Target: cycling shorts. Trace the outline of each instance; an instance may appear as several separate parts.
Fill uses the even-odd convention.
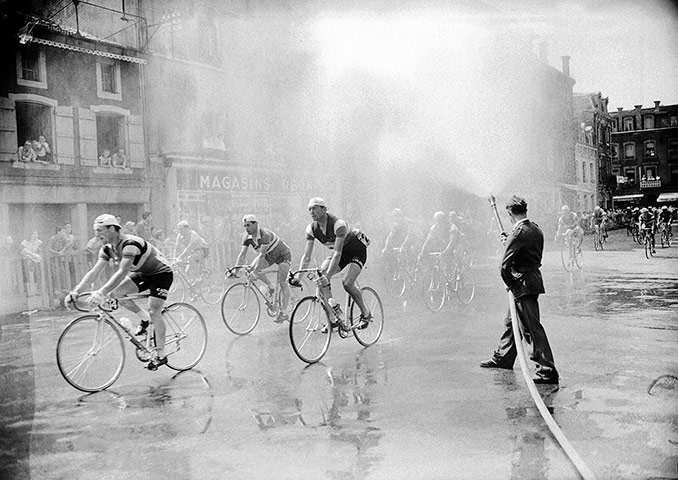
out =
[[[347,251],[343,251],[338,266],[340,271],[344,269],[348,265],[351,263],[358,265],[362,270],[367,259],[367,248],[359,248],[359,249]]]
[[[150,296],[164,300],[167,300],[169,290],[173,282],[173,274],[171,271],[150,275],[145,274],[138,272],[133,272],[129,274],[129,278],[134,282],[140,292],[150,290]]]
[[[271,251],[266,254],[264,258],[269,265],[284,263],[291,263],[291,252],[288,246],[284,242],[280,241],[280,243]]]

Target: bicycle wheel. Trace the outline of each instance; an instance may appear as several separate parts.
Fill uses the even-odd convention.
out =
[[[666,231],[666,243],[667,247],[671,247],[671,232],[668,231],[668,228]]]
[[[255,327],[260,319],[261,311],[260,301],[253,287],[245,283],[237,283],[230,286],[226,291],[222,298],[221,309],[222,319],[229,330],[236,335],[245,335],[251,332]]]
[[[433,312],[437,312],[441,310],[444,304],[446,296],[446,281],[442,272],[439,267],[435,267],[430,270],[427,284],[428,286],[425,291],[424,294],[425,303],[428,309]]]
[[[365,304],[371,313],[372,317],[367,326],[361,330],[357,328],[353,330],[354,335],[357,341],[362,345],[367,347],[377,342],[381,335],[383,330],[384,320],[384,312],[382,303],[380,298],[376,291],[370,287],[362,287],[361,291]],[[351,301],[350,313],[350,317],[354,323],[359,322],[360,310],[356,303]]]
[[[87,315],[75,319],[66,326],[58,339],[56,351],[57,363],[59,370],[66,381],[78,390],[85,392],[97,392],[105,389],[114,383],[119,377],[123,369],[125,358],[125,350],[122,336],[114,324],[109,319],[93,315]]]
[[[293,349],[297,356],[303,361],[310,364],[315,363],[323,357],[329,348],[332,329],[328,313],[318,298],[309,296],[304,298],[296,305],[291,317],[289,328],[290,341]]]
[[[661,248],[666,248],[667,245],[666,245],[668,238],[668,230],[665,228],[661,230],[660,235]]]
[[[183,275],[175,270],[174,273],[174,278],[171,286],[168,293],[168,302],[184,302],[186,295],[186,293],[189,288]]]
[[[456,281],[456,294],[461,303],[467,305],[473,300],[475,292],[475,282],[473,276],[472,270],[468,268],[463,268],[459,270],[459,275]]]
[[[201,276],[200,290],[200,294],[205,303],[211,305],[215,305],[220,301],[225,289],[225,275],[215,267],[211,267],[204,270]]]
[[[394,262],[385,266],[384,281],[388,293],[394,298],[400,298],[405,293],[406,287],[406,280],[405,275],[400,266],[397,262]]]
[[[573,247],[573,251],[572,254],[574,258],[574,262],[580,270],[583,266],[583,253],[581,250],[581,248]]]
[[[572,267],[569,250],[569,246],[565,243],[561,243],[560,246],[561,263],[566,271],[571,271]]]
[[[196,308],[186,303],[173,303],[163,309],[162,315],[166,325],[165,344],[165,352],[167,356],[167,364],[171,369],[179,371],[191,369],[201,360],[205,353],[207,342],[207,331],[205,322],[202,316]]]
[[[644,249],[646,258],[649,259],[651,255],[651,247],[649,235],[645,235],[644,240]]]

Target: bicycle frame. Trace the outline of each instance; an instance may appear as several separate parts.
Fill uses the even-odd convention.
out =
[[[269,312],[269,316],[273,316],[277,315],[281,308],[282,299],[281,298],[282,292],[279,284],[277,280],[274,289],[274,293],[272,297],[263,294],[258,287],[258,282],[263,285],[266,285],[253,270],[251,270],[250,265],[237,265],[228,269],[226,273],[228,279],[236,270],[244,270],[246,277],[246,287],[254,290],[259,297],[263,300]],[[290,288],[290,300],[292,300],[293,293]]]

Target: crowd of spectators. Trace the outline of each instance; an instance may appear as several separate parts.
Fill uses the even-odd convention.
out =
[[[48,164],[52,163],[52,153],[49,145],[44,135],[39,135],[38,139],[36,140],[27,139],[18,149],[18,161],[26,163],[35,163]]]

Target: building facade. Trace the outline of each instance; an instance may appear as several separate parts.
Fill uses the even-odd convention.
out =
[[[678,202],[678,105],[661,105],[661,101],[655,101],[653,107],[645,108],[637,104],[632,110],[625,110],[621,107],[611,115],[613,124],[612,142],[613,152],[611,165],[612,173],[616,179],[616,189],[613,199],[616,206],[622,206],[630,203],[645,206]]]

